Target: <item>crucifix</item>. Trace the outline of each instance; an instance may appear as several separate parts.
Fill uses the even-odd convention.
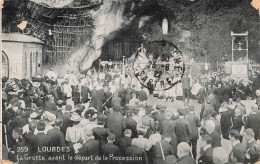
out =
[[[248,64],[248,31],[244,33],[235,33],[232,31],[231,30],[232,42],[232,61],[234,61],[234,52],[237,51],[246,51],[246,60]],[[239,46],[237,50],[234,45],[236,37],[243,37],[245,39],[246,47],[247,48],[242,48],[241,45],[244,44],[240,41],[236,44]]]

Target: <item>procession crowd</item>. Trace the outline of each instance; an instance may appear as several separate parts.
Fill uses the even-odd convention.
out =
[[[178,84],[167,90],[154,91],[141,85],[135,78],[133,70],[129,68],[124,71],[105,71],[99,74],[93,69],[80,79],[72,72],[68,72],[63,79],[57,79],[57,74],[51,70],[45,76],[31,79],[3,79],[2,100],[3,144],[3,158],[15,162],[26,163],[132,163],[161,164],[165,163],[192,164],[198,163],[205,164],[254,163],[259,161],[260,148],[259,144],[260,134],[260,114],[259,110],[260,96],[260,77],[255,77],[250,84],[242,80],[236,82],[229,78],[224,78],[217,75],[207,75],[204,79],[190,75],[186,73]],[[163,104],[151,105],[147,102],[149,96],[154,96],[167,101],[183,101],[183,106],[171,109]],[[220,141],[224,139],[229,140],[232,150],[230,154],[225,153]],[[250,108],[246,107],[240,100],[255,99],[255,104],[250,104]],[[202,109],[195,109],[194,105],[190,103],[190,99],[194,99],[202,105]],[[71,157],[94,157],[84,162]],[[197,156],[197,141],[201,137],[201,148]],[[36,156],[40,156],[46,160],[35,160]],[[200,115],[195,114],[195,110],[200,110]],[[137,159],[133,157],[141,157]]]

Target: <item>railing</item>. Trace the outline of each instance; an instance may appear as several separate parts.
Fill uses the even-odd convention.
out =
[[[256,63],[256,62],[249,61],[249,69],[253,71],[254,72],[260,72],[260,63]]]
[[[217,61],[217,70],[218,72],[223,70],[227,70],[226,66],[227,68],[227,66],[230,67],[231,67],[232,64],[246,64],[248,63],[238,61],[236,62],[230,62],[230,64],[224,63],[226,62],[221,62]],[[253,71],[254,72],[260,72],[260,63],[255,62],[251,61],[249,61],[249,70]]]

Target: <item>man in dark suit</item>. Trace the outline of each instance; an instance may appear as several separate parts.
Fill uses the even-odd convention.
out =
[[[160,141],[162,142],[157,142],[154,146],[154,153],[153,164],[158,164],[165,163],[162,161],[164,161],[166,156],[173,155],[177,153],[175,152],[174,151],[173,147],[168,143],[170,143],[172,139],[170,135],[166,135],[165,137],[164,135],[164,140]]]
[[[112,144],[115,142],[116,137],[113,133],[109,134],[108,139],[107,137],[108,143],[102,146],[102,153],[103,155],[109,157],[107,156],[112,156],[114,157],[119,155],[119,149],[116,145]],[[109,160],[111,161],[107,160],[103,162],[106,163],[115,163],[118,161]]]
[[[175,129],[177,137],[178,143],[182,142],[186,142],[188,143],[190,142],[191,128],[189,122],[184,119],[184,115],[185,113],[184,109],[178,109],[179,117],[176,121],[176,127]]]
[[[36,142],[37,144],[36,135],[35,136],[34,132],[36,128],[37,124],[36,120],[35,120],[29,123],[29,132],[24,134],[23,136],[24,136],[25,143],[28,148],[29,149],[28,154],[33,154],[37,151]]]
[[[26,152],[22,151],[19,150],[19,147],[26,147],[25,142],[25,141],[22,135],[23,131],[23,129],[19,127],[18,127],[14,129],[13,128],[12,135],[13,140],[14,138],[15,143],[16,144],[12,145],[11,149],[8,153],[8,159],[12,161],[13,162],[18,162],[24,164],[25,164],[29,161],[22,160],[18,160],[22,157],[26,154],[27,154]]]
[[[126,152],[126,149],[130,146],[131,146],[132,141],[131,134],[132,136],[132,131],[130,129],[126,129],[124,133],[124,137],[120,138],[118,142],[118,144],[120,151],[121,155],[122,155],[124,156]]]
[[[83,85],[82,84],[81,91],[81,97],[82,97],[81,101],[82,103],[86,103],[90,100],[89,99],[90,90],[86,83]]]
[[[107,71],[105,73],[105,77],[104,81],[105,79],[105,84],[108,85],[109,85],[109,84],[112,80],[113,79],[111,74]]]
[[[137,138],[138,136],[137,127],[137,123],[133,118],[134,113],[133,115],[133,113],[134,111],[130,109],[131,110],[128,110],[126,114],[128,116],[125,118],[126,128],[131,130],[131,137],[133,138]]]
[[[98,164],[99,162],[99,160],[95,160],[95,156],[96,157],[100,155],[99,145],[99,141],[95,140],[95,137],[94,139],[92,128],[86,128],[84,131],[83,138],[84,138],[83,142],[83,146],[78,150],[79,154],[86,156],[93,156],[93,160],[88,160],[88,163],[91,164]]]
[[[94,107],[100,114],[102,111],[102,106],[104,102],[105,98],[105,95],[104,90],[101,86],[100,84],[94,83],[93,85],[94,89],[92,89],[91,94],[91,101],[90,106]]]
[[[111,105],[112,99],[112,95],[113,95],[111,91],[110,92],[111,88],[107,86],[104,86],[104,90],[105,94],[104,93],[105,97],[105,100],[106,104],[104,105],[108,108],[109,108],[113,107]]]
[[[251,128],[247,128],[249,129],[246,129],[244,134],[244,138],[246,142],[246,151],[247,149],[246,156],[246,163],[256,163],[259,159],[260,155],[259,144],[257,144],[257,142],[254,138],[254,132]]]
[[[221,147],[221,139],[219,133],[215,131],[215,125],[213,121],[212,120],[208,120],[206,123],[206,129],[212,140],[212,148],[219,147]]]
[[[177,151],[177,144],[178,146],[177,138],[175,130],[176,126],[176,122],[171,119],[172,115],[172,112],[171,111],[167,111],[166,114],[166,119],[161,122],[160,125],[160,133],[162,134],[162,138],[164,138],[164,136],[169,135],[167,134],[171,135],[171,141],[170,143],[173,147],[175,154],[173,155],[176,155]]]
[[[240,110],[236,108],[235,111],[235,116],[233,120],[233,126],[230,128],[233,129],[238,130],[240,132],[242,127],[244,124],[242,119],[242,115],[240,114]]]
[[[220,123],[221,123],[221,127],[222,135],[224,139],[228,139],[229,141],[229,131],[232,125],[232,114],[230,110],[224,107],[225,108],[221,108],[220,107],[219,112],[221,116]]]
[[[43,106],[45,110],[50,112],[54,114],[58,113],[57,112],[57,106],[55,105],[54,98],[52,95],[48,95],[47,101],[45,102]]]
[[[199,137],[198,132],[198,127],[201,127],[201,123],[198,116],[195,115],[194,110],[194,106],[191,105],[189,108],[189,113],[186,114],[186,119],[189,123],[191,128],[190,141],[190,145],[192,145],[192,153],[194,158],[196,159],[196,155],[197,155],[196,151],[197,145],[197,141]]]
[[[191,80],[188,74],[188,72],[185,72],[185,74],[182,79],[181,82],[182,82],[183,96],[183,100],[184,102],[186,97],[188,102],[189,102],[191,93],[191,89],[190,82]]]
[[[105,126],[107,128],[111,131],[110,132],[116,135],[116,141],[118,141],[123,135],[123,133],[126,128],[126,124],[123,116],[120,112],[120,108],[122,107],[116,106],[112,109],[114,109],[114,111],[108,115],[107,120]]]
[[[233,129],[233,130],[230,131],[230,140],[233,148],[230,154],[230,161],[233,163],[244,163],[245,160],[246,148],[241,142],[240,144],[240,134],[238,130]]]
[[[211,147],[212,141],[210,136],[208,135],[203,135],[202,137],[201,150],[200,154],[201,154],[200,158],[198,159],[198,163],[201,164],[214,164],[213,161],[212,152],[213,154],[213,148]]]
[[[98,127],[93,128],[93,134],[95,138],[95,139],[99,141],[99,145],[100,151],[101,153],[102,146],[106,144],[107,142],[107,138],[110,133],[110,130],[106,128],[104,128],[104,125],[106,121],[107,117],[108,116],[104,114],[100,114],[97,116],[98,122]]]
[[[65,111],[60,117],[62,118],[63,122],[63,123],[60,129],[63,134],[66,135],[66,131],[67,129],[70,125],[71,124],[72,126],[72,123],[70,119],[71,115],[72,106],[70,105],[66,105],[65,107]]]
[[[260,139],[259,136],[260,120],[260,113],[258,111],[258,106],[255,104],[254,104],[251,109],[252,112],[248,115],[247,121],[245,125],[245,129],[249,128],[253,129],[255,136],[255,140],[256,140]]]
[[[177,164],[196,164],[195,158],[194,160],[190,155],[190,149],[191,149],[188,143],[184,142],[182,142],[178,144],[177,149],[177,153],[179,160],[178,158]]]
[[[42,150],[43,147],[52,147],[53,141],[52,143],[51,137],[45,134],[44,132],[46,125],[44,121],[40,120],[37,124],[38,135],[37,133],[36,136],[36,137],[38,150]],[[45,156],[46,158],[47,159],[50,154],[51,156],[51,153],[42,151],[39,151],[35,153],[38,155]],[[45,163],[45,161],[39,161],[37,162],[44,163]]]
[[[119,93],[117,92],[115,92],[111,102],[111,106],[113,107],[117,106],[121,106],[122,104],[122,99],[123,98],[119,97]]]
[[[121,84],[119,89],[118,92],[118,97],[120,97],[122,101],[123,104],[125,100],[124,101],[126,90],[124,87],[124,84]]]
[[[56,118],[55,123],[55,127],[49,130],[48,129],[47,135],[51,137],[52,142],[52,146],[57,147],[63,147],[67,146],[65,144],[65,139],[64,134],[60,131],[60,127],[61,127],[63,122],[62,118]]]
[[[127,89],[125,94],[124,97],[125,102],[124,100],[124,105],[129,104],[129,103],[132,98],[132,94],[130,89]]]
[[[140,102],[146,101],[148,99],[148,95],[147,94],[144,90],[144,88],[145,87],[141,86],[141,91],[139,91],[138,96]]]

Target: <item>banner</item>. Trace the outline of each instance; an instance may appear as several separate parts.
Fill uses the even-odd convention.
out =
[[[247,75],[247,65],[232,65],[232,74],[239,75]]]

